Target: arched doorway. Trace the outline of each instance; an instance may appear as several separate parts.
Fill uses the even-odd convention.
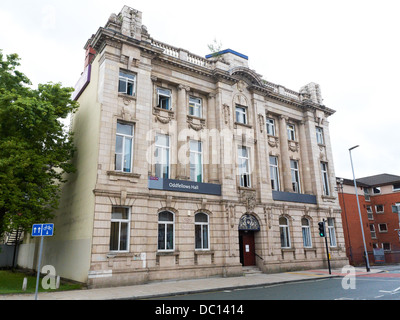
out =
[[[240,259],[240,263],[244,266],[251,266],[256,265],[255,244],[254,236],[255,232],[260,231],[260,225],[256,217],[250,214],[246,214],[241,217],[239,224],[239,237]]]

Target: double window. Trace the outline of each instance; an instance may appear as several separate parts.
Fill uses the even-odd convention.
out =
[[[243,187],[251,187],[250,170],[250,165],[249,152],[248,148],[242,146],[238,146],[238,162],[240,181],[240,186]]]
[[[134,131],[133,129],[133,125],[117,122],[116,140],[115,157],[115,171],[129,172],[128,173],[132,172],[133,138]]]
[[[202,182],[203,180],[203,176],[202,155],[202,143],[201,141],[197,141],[191,140],[190,143],[190,180],[196,182]]]
[[[173,213],[168,211],[163,211],[158,214],[158,251],[173,251],[175,248],[175,238],[174,234],[175,230],[175,217]],[[209,216],[204,213],[197,213],[195,216],[195,250],[210,250],[209,227]]]
[[[169,179],[170,167],[170,140],[168,135],[161,134],[157,134],[155,141],[155,173],[156,177],[165,179]]]
[[[135,94],[136,86],[136,75],[120,71],[119,75],[119,79],[118,92],[132,96],[136,95]]]
[[[190,97],[189,98],[189,115],[195,116],[201,118],[202,116],[202,101],[200,98]]]
[[[112,207],[111,220],[110,245],[110,251],[125,252],[129,251],[129,241],[130,219],[130,209],[125,207]]]

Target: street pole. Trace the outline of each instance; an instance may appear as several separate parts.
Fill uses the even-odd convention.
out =
[[[325,237],[325,242],[327,257],[329,272],[330,276],[331,275],[331,271],[330,258],[328,245],[327,240],[327,238],[325,224],[325,219],[323,219],[324,227],[325,235],[324,239]]]
[[[35,300],[39,299],[38,298],[38,291],[39,283],[40,273],[41,263],[43,247],[43,236],[41,236],[40,249],[39,255],[39,259],[37,269],[37,278],[36,283],[35,296]]]
[[[355,190],[357,203],[358,207],[358,211],[360,220],[362,235],[363,240],[364,248],[366,263],[366,271],[369,272],[370,272],[370,268],[369,263],[368,254],[366,246],[364,231],[361,213],[358,195],[357,186],[354,171],[353,163],[352,158],[351,151],[356,148],[360,146],[358,145],[349,149],[349,151],[353,176]]]

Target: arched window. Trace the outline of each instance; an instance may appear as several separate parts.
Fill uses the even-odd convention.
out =
[[[174,251],[174,214],[168,211],[164,211],[159,213],[158,220],[158,251]]]
[[[195,216],[195,249],[198,250],[208,250],[210,249],[209,244],[209,217],[207,214],[203,213],[197,213]]]
[[[285,217],[280,217],[279,220],[280,235],[281,241],[281,248],[290,248],[291,246],[290,242],[289,227],[289,223],[287,218]]]
[[[306,218],[302,218],[301,221],[302,225],[302,229],[303,243],[304,248],[311,248],[312,246],[311,234],[310,227],[310,223],[308,219]]]

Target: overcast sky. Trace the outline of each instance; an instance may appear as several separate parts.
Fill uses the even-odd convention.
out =
[[[85,52],[83,48],[88,38],[106,23],[111,13],[119,13],[124,4],[143,12],[143,22],[152,38],[203,56],[209,53],[207,45],[212,43],[214,39],[222,43],[223,49],[229,48],[249,56],[249,66],[266,80],[296,91],[311,81],[320,84],[325,106],[337,111],[329,119],[336,177],[353,178],[348,148],[361,145],[352,152],[356,178],[385,173],[400,175],[399,109],[400,75],[400,2],[396,0],[371,1],[367,0],[301,0],[246,0],[204,0],[200,1],[164,0],[115,0],[111,1],[95,0],[71,0],[67,1],[51,0],[2,0],[0,6],[0,47],[5,54],[18,53],[22,60],[20,70],[28,76],[36,87],[38,83],[60,82],[65,86],[74,86],[83,70]]]

